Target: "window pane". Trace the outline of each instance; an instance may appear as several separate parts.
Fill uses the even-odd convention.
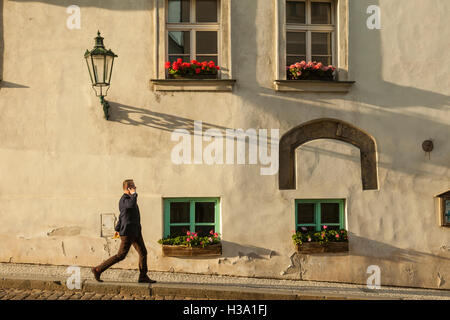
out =
[[[322,224],[327,223],[339,223],[339,216],[340,218],[339,209],[339,204],[337,203],[321,203],[321,222]]]
[[[173,202],[171,203],[170,204],[170,223],[182,223],[186,222],[189,223],[190,221],[190,203],[188,202]]]
[[[196,49],[197,55],[206,54],[216,54],[218,53],[217,32],[215,31],[199,31],[197,32],[196,33]]]
[[[297,62],[306,61],[306,56],[287,56],[286,58],[286,62],[287,66],[289,66]]]
[[[195,222],[198,223],[206,223],[210,222],[214,223],[215,219],[215,202],[196,202],[195,205]]]
[[[331,56],[312,56],[312,61],[321,62],[325,65],[327,66],[332,64],[332,61]]]
[[[286,44],[286,53],[289,54],[302,55],[306,56],[306,33],[304,32],[287,32],[286,39],[287,43]]]
[[[319,2],[312,2],[311,7],[311,23],[314,24],[331,24],[331,3]]]
[[[304,233],[312,231],[315,231],[315,226],[297,226],[297,230],[296,231]]]
[[[217,16],[217,4],[218,6],[217,0],[197,0],[196,3],[196,16],[197,22],[216,22],[218,21]]]
[[[313,32],[311,33],[312,49],[312,55],[331,55],[331,33],[324,33]]]
[[[445,211],[446,219],[446,223],[450,223],[450,200],[445,200]]]
[[[218,57],[216,56],[198,56],[197,55],[196,60],[200,62],[206,61],[208,62],[212,61],[216,64],[214,65],[218,65]]]
[[[190,20],[190,0],[169,0],[168,7],[168,22],[171,23],[189,22]]]
[[[171,226],[170,229],[170,236],[172,237],[181,236],[185,236],[189,230],[189,225],[185,225],[187,226]]]
[[[182,55],[170,55],[169,58],[169,60],[171,63],[178,60],[178,58],[180,58],[184,61],[182,62],[189,62],[190,60],[190,56],[188,55],[180,56]]]
[[[213,224],[212,226],[196,226],[195,228],[195,232],[199,234],[197,235],[200,237],[205,236],[209,236],[210,234],[210,232],[212,229],[214,233],[215,231]]]
[[[190,32],[188,31],[170,31],[168,35],[169,41],[169,49],[168,53],[171,54],[189,54],[190,52]]]
[[[306,20],[306,17],[305,2],[292,1],[288,1],[286,4],[286,22],[288,23],[292,23],[305,24]]]
[[[315,212],[314,207],[315,209],[315,204],[311,203],[298,203],[297,210],[298,217],[297,218],[297,222],[298,224],[309,223],[315,223]]]

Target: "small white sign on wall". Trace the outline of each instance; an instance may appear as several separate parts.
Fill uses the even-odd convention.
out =
[[[115,232],[114,227],[115,229],[115,223],[116,219],[115,214],[111,213],[104,213],[100,215],[101,217],[101,237],[113,237]]]

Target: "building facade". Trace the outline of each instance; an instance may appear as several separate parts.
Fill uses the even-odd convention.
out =
[[[135,0],[131,1],[113,0],[3,0],[0,13],[0,165],[1,169],[0,202],[0,262],[92,266],[118,251],[119,240],[111,239],[124,179],[133,178],[138,188],[143,234],[147,247],[150,270],[224,275],[345,282],[366,284],[369,266],[379,266],[382,285],[390,285],[450,289],[450,144],[450,63],[447,20],[450,1],[394,0]],[[206,233],[210,228],[222,235],[222,256],[206,258],[163,257],[158,239],[188,229]],[[107,47],[116,53],[108,99],[110,119],[105,120],[103,109],[92,89],[83,53],[90,48],[99,29]],[[324,224],[349,230],[349,252],[320,255],[301,255],[296,252],[290,236],[301,227],[321,229]],[[169,80],[164,63],[178,59],[213,61],[221,67],[216,80]],[[304,60],[336,66],[334,82],[287,80],[286,66]],[[137,268],[137,254],[132,249],[127,259],[116,266],[122,268]]]

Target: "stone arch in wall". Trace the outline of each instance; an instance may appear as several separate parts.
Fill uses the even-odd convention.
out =
[[[282,136],[280,140],[279,159],[279,190],[287,190],[296,189],[296,165],[295,150],[303,144],[316,139],[336,139],[356,146],[360,151],[362,184],[363,190],[374,190],[378,189],[377,159],[377,151],[375,139],[367,133],[360,129],[350,124],[340,120],[334,119],[323,118],[310,121],[302,124],[290,130]]]

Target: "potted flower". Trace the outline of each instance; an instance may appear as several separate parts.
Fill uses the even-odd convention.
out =
[[[298,252],[304,254],[324,253],[341,252],[348,252],[348,235],[346,229],[334,230],[326,230],[329,228],[327,226],[323,226],[323,230],[319,231],[308,231],[303,226],[301,231],[293,234],[292,238]]]
[[[208,236],[197,236],[199,234],[188,231],[185,236],[169,237],[158,240],[158,241],[162,246],[162,252],[164,256],[180,257],[187,256],[220,256],[222,253],[222,247],[219,234],[211,230]]]
[[[313,80],[334,81],[334,72],[336,69],[333,65],[326,66],[319,62],[309,62],[301,61],[286,67],[288,80]]]
[[[214,61],[206,61],[200,62],[196,60],[192,60],[191,62],[183,62],[181,57],[172,63],[170,62],[166,62],[165,67],[168,71],[168,75],[170,79],[217,79],[218,73],[220,67],[215,65]]]

